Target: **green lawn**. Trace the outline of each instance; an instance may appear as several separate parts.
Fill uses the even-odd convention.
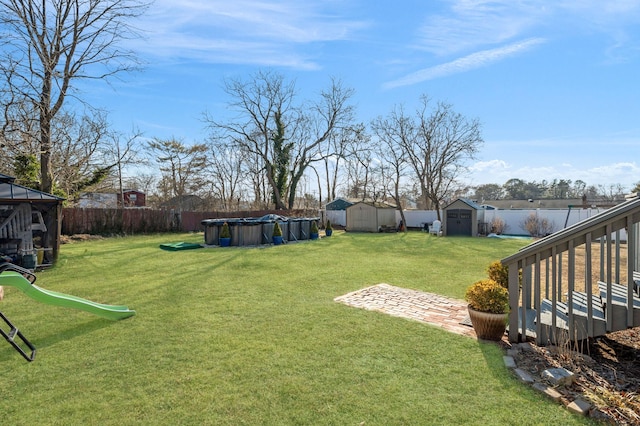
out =
[[[520,240],[465,238],[438,238],[419,232],[404,234],[352,234],[337,232],[331,238],[276,247],[204,249],[170,252],[157,248],[162,242],[203,242],[202,234],[176,234],[106,239],[63,245],[57,267],[38,273],[38,286],[104,303],[125,304],[138,311],[136,316],[115,323],[83,312],[36,303],[14,288],[8,288],[0,308],[38,348],[36,360],[29,364],[5,342],[0,342],[0,366],[2,370],[0,421],[7,425],[60,424],[131,425],[135,424],[288,425],[320,425],[583,424],[587,423],[518,381],[504,366],[499,347],[443,331],[436,327],[334,303],[334,297],[381,282],[462,299],[466,286],[483,277],[489,262],[513,253],[525,243]]]

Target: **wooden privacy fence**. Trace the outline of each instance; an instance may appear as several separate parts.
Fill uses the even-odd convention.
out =
[[[118,209],[91,208],[63,208],[62,235],[83,234],[110,235],[117,234],[137,234],[182,231],[186,232],[203,231],[202,220],[206,219],[225,218],[259,217],[269,214],[277,214],[290,217],[317,217],[318,211],[293,210],[289,211],[264,210],[260,211],[221,212],[192,212],[172,210],[159,210],[132,208]]]
[[[79,234],[94,234],[98,235],[167,232],[179,230],[179,221],[171,210],[125,209],[76,208],[63,208],[62,234],[68,235]]]

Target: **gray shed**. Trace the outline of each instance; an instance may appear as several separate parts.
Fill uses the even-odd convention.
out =
[[[396,209],[388,204],[379,202],[358,202],[346,208],[346,230],[352,232],[380,232],[387,229],[394,229],[397,227],[396,220]]]
[[[479,220],[483,220],[483,217],[479,217],[479,211],[481,216],[485,214],[480,205],[468,199],[460,198],[451,203],[444,208],[444,235],[453,236],[459,235],[462,236],[474,236],[478,235],[478,224]]]

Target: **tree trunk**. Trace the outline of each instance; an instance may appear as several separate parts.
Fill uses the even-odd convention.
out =
[[[53,188],[53,179],[51,167],[52,162],[51,155],[51,124],[48,111],[41,110],[40,117],[40,185],[41,192],[51,193]],[[40,106],[43,108],[44,104]]]
[[[400,189],[400,175],[395,179],[394,186],[394,196],[396,205],[401,217],[402,228],[401,231],[406,233],[407,229],[407,224],[403,209],[401,204]],[[398,171],[398,176],[401,173]],[[395,169],[398,170],[400,169]]]
[[[285,210],[286,208],[285,204],[283,203],[282,196],[275,181],[273,174],[273,166],[267,162],[266,165],[266,174],[269,185],[273,192],[273,196],[274,206],[276,210]]]
[[[291,178],[291,182],[289,187],[288,202],[288,208],[289,210],[293,209],[296,194],[297,186],[301,179],[304,173],[304,167],[302,170],[295,174]]]

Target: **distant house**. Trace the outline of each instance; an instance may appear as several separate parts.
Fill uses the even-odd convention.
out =
[[[503,199],[499,200],[483,200],[482,205],[489,205],[497,209],[505,210],[512,209],[566,209],[570,207],[582,207],[585,201],[581,199],[521,199],[517,200],[513,199]],[[589,207],[587,204],[585,207]]]
[[[396,218],[396,208],[388,204],[380,202],[358,202],[346,208],[346,230],[354,232],[379,232],[385,229],[394,229],[397,227]]]
[[[123,198],[122,206],[126,207],[145,207],[146,203],[146,197],[145,193],[135,190],[124,190],[121,198],[120,194],[118,194],[118,202]]]
[[[98,193],[86,192],[80,194],[79,199],[77,205],[81,208],[118,208],[118,198],[117,194],[113,193]]]

